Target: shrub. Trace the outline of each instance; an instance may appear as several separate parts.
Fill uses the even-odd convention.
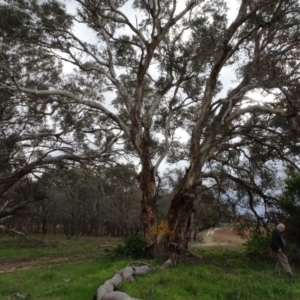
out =
[[[300,250],[298,245],[294,243],[287,243],[287,248],[286,246],[287,254],[289,261],[295,265],[299,266],[300,264]]]
[[[270,248],[271,238],[271,234],[269,233],[254,233],[250,238],[245,244],[246,248],[246,255],[252,259],[266,260],[270,259],[270,255],[271,251]]]
[[[249,258],[257,260],[269,260],[273,259],[272,255],[271,254],[270,244],[271,240],[271,234],[269,233],[264,233],[257,234],[259,233],[254,233],[249,240],[245,243],[246,249],[246,253]],[[288,241],[286,249],[286,253],[290,262],[294,265],[300,266],[300,250],[298,245],[294,243],[289,243]]]
[[[130,235],[125,241],[124,245],[118,245],[115,249],[111,250],[106,249],[105,252],[110,256],[114,258],[132,258],[136,259],[137,258],[141,258],[145,256],[145,249],[146,245],[144,241],[140,235]]]

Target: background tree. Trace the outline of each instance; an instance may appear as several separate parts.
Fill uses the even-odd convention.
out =
[[[140,233],[142,229],[141,223],[140,202],[141,195],[136,180],[137,175],[134,166],[130,165],[119,165],[114,168],[108,169],[102,174],[99,185],[102,192],[102,198],[103,214],[105,217],[105,222],[107,229],[111,229],[107,233],[110,235],[117,235],[126,238],[130,235]]]
[[[111,145],[117,141],[115,133],[107,134],[108,128],[96,125],[93,129],[89,124],[98,124],[99,119],[94,117],[92,109],[87,112],[83,113],[78,105],[68,104],[59,109],[58,105],[52,102],[53,98],[47,100],[43,97],[21,93],[10,92],[0,89],[1,100],[0,107],[0,147],[1,155],[0,162],[1,166],[0,177],[0,219],[13,214],[39,197],[34,197],[21,201],[22,197],[12,199],[10,195],[5,195],[11,188],[21,180],[30,182],[42,176],[58,165],[63,166],[68,169],[80,164],[90,168],[97,164],[109,164],[118,151],[112,150]],[[9,73],[3,71],[8,71],[7,67],[12,66],[14,74],[14,81],[32,88],[43,89],[59,85],[63,83],[70,89],[76,89],[73,79],[77,75],[73,74],[69,79],[62,76],[62,65],[40,48],[27,45],[14,44],[4,40],[2,35],[0,45],[1,84],[6,84],[9,80]],[[103,129],[107,130],[105,136],[101,133]],[[73,119],[76,114],[76,121]]]
[[[114,167],[98,170],[96,174],[89,169],[73,168],[69,170],[57,168],[35,180],[20,182],[5,195],[13,203],[22,200],[22,202],[27,201],[27,206],[12,214],[13,218],[3,219],[2,223],[10,229],[14,228],[20,232],[31,233],[64,233],[68,239],[82,235],[91,235],[95,236],[104,235],[126,237],[132,234],[141,233],[140,210],[140,192],[136,184],[136,173],[132,165],[120,165]]]
[[[230,207],[225,201],[223,203],[222,199],[218,199],[218,196],[213,193],[213,190],[209,189],[205,186],[198,187],[199,193],[201,198],[197,200],[195,204],[194,223],[194,229],[197,232],[207,229],[216,227],[221,226],[225,224],[229,224],[233,221],[232,214]]]

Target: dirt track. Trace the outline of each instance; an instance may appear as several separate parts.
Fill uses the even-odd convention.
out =
[[[64,265],[86,260],[90,259],[94,257],[94,255],[89,253],[78,252],[76,253],[65,254],[53,255],[43,256],[25,259],[18,259],[0,260],[0,274],[11,273],[20,270],[25,270],[37,268],[45,266]]]
[[[198,239],[200,243],[196,241],[193,246],[206,246],[225,245],[239,245],[244,244],[246,240],[242,238],[235,233],[232,228],[213,228],[215,229],[206,230],[198,235]]]

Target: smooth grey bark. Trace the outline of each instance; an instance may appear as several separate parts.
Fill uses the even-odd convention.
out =
[[[143,275],[148,273],[154,270],[154,268],[148,265],[143,265],[145,266],[130,266],[123,269],[116,274],[110,279],[104,282],[104,284],[99,287],[97,291],[97,300],[139,300],[134,298],[133,298],[124,293],[114,290],[124,281],[128,281],[133,280],[134,276]]]

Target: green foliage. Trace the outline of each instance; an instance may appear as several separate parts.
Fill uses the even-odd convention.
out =
[[[145,249],[146,245],[143,239],[140,235],[130,235],[125,241],[125,245],[119,245],[115,248],[113,250],[105,249],[105,251],[110,257],[115,258],[139,258],[144,257],[145,253]]]
[[[88,259],[95,256],[99,257],[99,251],[96,251],[98,244],[105,244],[113,247],[120,243],[121,239],[117,238],[111,238],[100,237],[96,238],[92,237],[80,237],[77,241],[77,239],[66,240],[65,236],[60,234],[52,235],[29,235],[26,239],[18,237],[14,238],[0,231],[0,265],[2,264],[2,260],[7,261],[11,259],[16,259],[20,261],[25,260],[32,260],[36,257],[42,258],[45,257],[50,262],[55,260],[57,256],[60,256],[60,261],[64,260],[69,261],[74,258],[81,259],[79,258]],[[50,260],[52,256],[54,260]]]
[[[259,260],[265,260],[270,259],[270,247],[271,237],[270,233],[254,233],[249,240],[245,243],[246,249],[246,253],[249,258]]]
[[[221,223],[225,223],[229,220],[231,216],[230,207],[224,203],[221,202],[215,195],[212,190],[207,189],[207,188],[204,184],[198,188],[197,193],[198,197],[198,201],[195,201],[195,206],[194,223],[198,230],[204,230],[213,227],[220,226]]]
[[[291,172],[289,176],[285,181],[285,190],[284,195],[290,199],[295,205],[300,205],[300,173],[295,172]]]
[[[0,14],[1,18],[0,28],[6,28],[6,32],[8,37],[13,36],[27,35],[28,33],[28,28],[24,25],[29,25],[30,23],[30,16],[23,11],[15,9],[8,9],[8,6],[1,5],[0,8]]]
[[[300,173],[292,171],[289,175],[285,182],[285,189],[283,194],[279,202],[279,206],[283,213],[283,217],[286,227],[285,234],[286,238],[290,243],[294,243],[300,247],[300,236],[299,232],[300,224]]]
[[[287,254],[289,261],[293,266],[297,265],[298,267],[300,264],[300,252],[299,245],[298,245],[295,243],[288,243],[286,248],[287,252]]]

